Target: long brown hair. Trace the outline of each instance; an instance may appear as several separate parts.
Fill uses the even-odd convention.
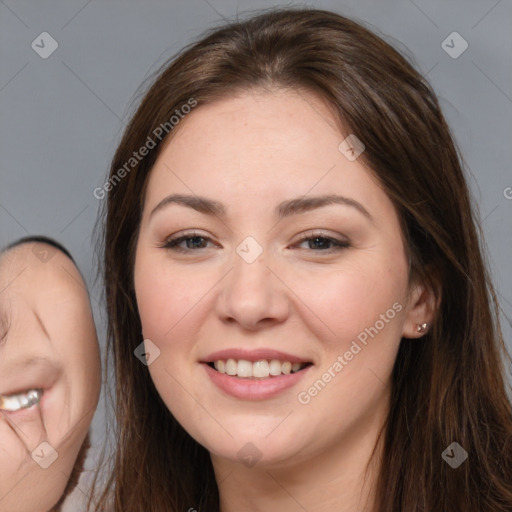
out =
[[[133,284],[134,256],[147,180],[163,141],[180,128],[169,121],[184,105],[196,102],[197,107],[251,88],[286,88],[319,94],[339,120],[340,133],[354,133],[367,147],[361,158],[392,200],[400,219],[405,246],[410,258],[410,275],[426,281],[439,299],[439,311],[427,336],[417,341],[402,339],[392,377],[392,393],[375,508],[378,512],[512,511],[512,409],[505,379],[504,357],[508,357],[499,324],[497,300],[486,269],[475,208],[470,197],[459,155],[432,88],[401,54],[364,27],[335,13],[311,9],[278,9],[215,29],[164,66],[128,125],[111,165],[105,212],[104,260],[109,346],[115,365],[117,440],[113,468],[96,510],[108,510],[107,503],[117,512],[198,510],[202,512],[218,512],[218,493],[209,453],[183,430],[161,400],[146,369],[132,353],[142,340]],[[468,460],[455,470],[443,460],[442,452],[455,441],[468,453]],[[133,152],[144,146],[153,146],[143,158],[132,161]],[[158,137],[164,125],[166,136]]]

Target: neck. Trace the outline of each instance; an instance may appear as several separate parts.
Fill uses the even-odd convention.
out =
[[[329,447],[323,452],[313,457],[299,459],[299,455],[292,461],[260,465],[260,462],[250,468],[226,459],[212,456],[212,460],[219,490],[221,512],[233,512],[243,510],[249,512],[266,512],[270,510],[278,510],[282,512],[359,512],[373,512],[375,497],[375,484],[379,473],[384,437],[379,435],[383,421],[377,421],[373,415],[373,421],[365,427],[359,424],[352,434],[347,435],[343,441]]]

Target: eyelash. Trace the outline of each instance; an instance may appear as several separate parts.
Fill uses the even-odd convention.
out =
[[[315,252],[319,252],[328,253],[337,252],[350,247],[350,243],[345,240],[340,240],[324,234],[312,232],[297,241],[295,245],[301,244],[306,241],[322,239],[329,242],[334,246],[326,250],[320,249],[309,249]],[[183,253],[188,253],[195,250],[195,249],[179,247],[182,242],[195,238],[201,238],[207,242],[212,240],[211,238],[195,232],[192,232],[181,236],[169,238],[159,247]],[[202,249],[205,247],[201,247],[198,249]]]

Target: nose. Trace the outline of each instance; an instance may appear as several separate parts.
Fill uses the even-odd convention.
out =
[[[216,300],[216,310],[219,317],[223,322],[234,323],[247,330],[256,330],[284,322],[289,315],[290,303],[286,291],[286,287],[281,280],[277,278],[276,273],[267,266],[265,258],[262,254],[256,261],[249,263],[235,255],[234,267],[222,282],[222,288]]]

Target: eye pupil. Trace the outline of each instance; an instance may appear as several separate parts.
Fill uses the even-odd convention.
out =
[[[315,237],[317,238],[312,238],[310,239],[310,243],[309,245],[311,249],[318,248],[326,248],[331,242],[331,241],[324,237]]]
[[[195,237],[191,237],[187,238],[186,242],[187,248],[201,248],[205,246],[205,241],[204,237],[196,236]]]

